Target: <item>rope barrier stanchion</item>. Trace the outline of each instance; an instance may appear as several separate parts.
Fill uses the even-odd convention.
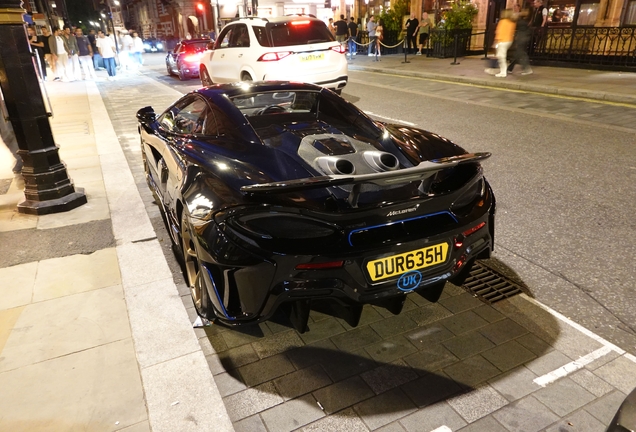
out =
[[[405,36],[403,45],[404,55],[404,61],[402,62],[403,64],[410,63],[407,58],[407,39]]]

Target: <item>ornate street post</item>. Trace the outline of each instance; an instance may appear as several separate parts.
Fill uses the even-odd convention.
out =
[[[0,68],[0,89],[3,94],[7,110],[19,147],[19,152],[24,162],[23,174],[25,185],[25,201],[18,204],[18,211],[22,213],[41,215],[71,210],[87,202],[83,189],[75,188],[67,172],[65,164],[60,160],[58,153],[59,149],[55,144],[27,38],[21,0],[0,0]]]

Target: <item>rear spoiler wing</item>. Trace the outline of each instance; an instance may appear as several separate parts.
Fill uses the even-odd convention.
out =
[[[379,186],[387,186],[425,180],[441,170],[454,167],[461,164],[477,162],[489,158],[492,154],[488,152],[480,152],[448,157],[421,162],[415,167],[369,174],[349,175],[331,175],[277,182],[265,183],[243,186],[240,191],[251,194],[269,194],[288,193],[335,186],[353,185],[349,198],[349,203],[355,208],[361,185],[370,183]]]

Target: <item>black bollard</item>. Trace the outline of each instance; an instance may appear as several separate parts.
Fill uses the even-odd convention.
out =
[[[407,60],[407,46],[408,48],[407,41],[407,37],[405,36],[403,45],[404,53],[404,61],[401,63],[409,63],[411,62]]]
[[[454,38],[454,61],[450,64],[453,65],[458,65],[457,58],[458,39],[458,35],[455,31]]]
[[[22,213],[41,215],[71,210],[87,202],[83,189],[74,187],[73,183],[68,176],[65,164],[60,159],[58,153],[59,149],[54,141],[49,121],[27,37],[25,25],[22,16],[26,11],[21,8],[21,0],[0,0],[0,78],[0,89],[4,97],[9,119],[13,127],[19,148],[18,154],[22,157],[24,164],[22,172],[24,179],[26,200],[18,204],[18,211]]]

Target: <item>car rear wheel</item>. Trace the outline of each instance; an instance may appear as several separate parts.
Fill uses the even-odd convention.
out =
[[[178,76],[181,81],[185,81],[189,79],[189,78],[185,73],[182,68],[181,65],[178,65]]]
[[[205,87],[213,85],[213,82],[205,66],[202,66],[200,70],[200,76],[202,85]]]
[[[184,209],[181,221],[181,233],[183,260],[186,282],[190,290],[193,302],[196,310],[199,315],[210,320],[214,319],[214,314],[205,283],[203,273],[204,269],[199,261],[197,251],[197,244],[194,237],[194,230]]]
[[[245,72],[241,75],[241,81],[253,81],[253,79],[249,73]]]

